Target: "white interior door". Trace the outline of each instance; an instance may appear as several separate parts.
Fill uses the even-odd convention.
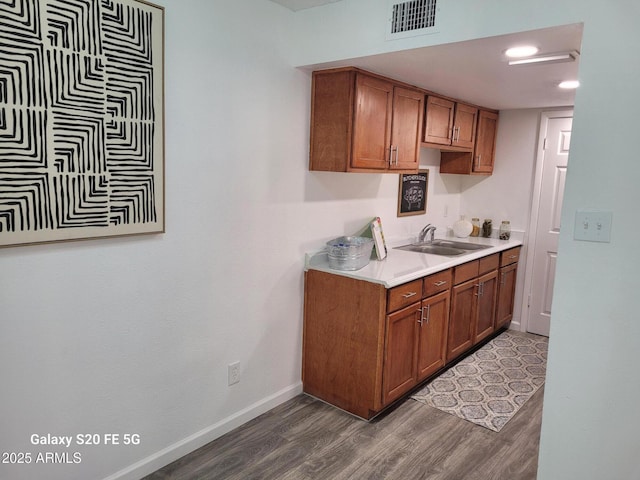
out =
[[[550,328],[553,291],[562,205],[569,153],[573,112],[548,112],[543,115],[541,123],[541,138],[536,181],[538,195],[537,206],[535,201],[532,217],[532,228],[533,242],[530,235],[530,243],[533,247],[530,272],[532,272],[529,297],[529,312],[527,326],[527,332],[548,336]]]

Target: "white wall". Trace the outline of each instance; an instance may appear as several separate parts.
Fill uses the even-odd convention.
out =
[[[575,479],[640,479],[639,438],[640,418],[635,412],[640,385],[637,381],[636,354],[640,328],[633,299],[640,286],[636,267],[638,263],[636,210],[640,200],[637,185],[640,169],[634,142],[640,98],[636,87],[640,82],[640,64],[630,60],[640,54],[640,33],[635,24],[640,15],[640,4],[632,0],[620,0],[606,3],[577,0],[542,0],[535,3],[461,0],[444,4],[439,33],[401,41],[385,42],[383,33],[386,1],[345,0],[314,11],[310,9],[298,18],[299,39],[293,56],[300,66],[403,49],[565,24],[584,22],[580,74],[581,86],[576,96],[569,169],[564,199],[561,237],[556,282],[538,474],[540,480]],[[613,211],[612,242],[604,244],[574,241],[572,228],[576,209],[598,208]]]
[[[428,220],[444,226],[447,220],[434,215],[396,218],[398,175],[308,173],[310,74],[294,69],[286,55],[287,39],[282,35],[294,15],[270,1],[157,0],[166,10],[166,234],[0,249],[0,371],[3,384],[0,406],[0,451],[68,451],[29,444],[31,434],[136,433],[143,439],[137,447],[98,446],[69,448],[83,455],[78,465],[0,465],[0,479],[138,478],[300,392],[303,278],[304,253],[322,247],[325,240],[358,230],[370,217],[381,215],[389,236],[415,234]],[[459,210],[459,181],[446,182],[430,177],[430,208],[441,212],[445,203],[453,211]],[[227,387],[227,363],[241,361],[241,382]],[[421,157],[426,167],[437,170],[438,160],[427,150]]]
[[[525,110],[509,110],[500,112],[498,133],[496,143],[496,155],[493,174],[489,176],[462,176],[462,192],[461,209],[468,217],[491,218],[495,229],[499,227],[501,220],[509,220],[513,230],[526,231],[529,224],[529,214],[540,117],[540,109],[527,109]]]
[[[47,451],[29,443],[30,434],[138,433],[143,441],[138,447],[71,447],[83,455],[79,465],[0,466],[0,478],[33,479],[103,478],[170,447],[179,447],[168,456],[128,476],[133,478],[247,419],[242,410],[254,407],[250,417],[300,391],[302,267],[305,244],[342,227],[342,219],[362,215],[353,204],[320,195],[319,202],[306,202],[305,161],[308,117],[309,77],[283,61],[278,33],[284,19],[280,8],[270,2],[181,1],[158,1],[166,7],[166,202],[167,233],[162,235],[2,249],[0,253],[0,370],[3,383],[0,422],[0,451]],[[242,376],[240,384],[227,388],[227,363],[242,361]],[[337,219],[331,213],[344,210]],[[263,20],[272,27],[261,28]],[[240,24],[230,19],[245,18]]]
[[[585,21],[580,88],[577,99],[563,223],[571,225],[574,209],[592,206],[614,210],[614,232],[610,245],[573,242],[570,229],[562,230],[540,460],[540,479],[636,478],[639,419],[631,414],[640,390],[635,379],[635,340],[640,333],[630,301],[638,287],[634,242],[638,231],[634,221],[639,163],[633,150],[640,75],[637,64],[628,60],[638,55],[637,6],[633,1],[597,2],[542,0],[535,3],[461,0],[445,4],[442,33],[403,41],[385,42],[383,32],[373,27],[385,23],[387,0],[348,0],[294,14],[268,1],[155,0],[166,7],[167,233],[163,235],[0,249],[0,369],[3,386],[0,421],[2,451],[40,450],[29,444],[29,434],[139,433],[143,441],[138,447],[87,447],[80,465],[0,467],[0,478],[136,478],[300,391],[303,255],[332,237],[353,231],[374,215],[382,215],[387,234],[394,236],[417,231],[427,220],[444,227],[462,207],[463,187],[459,181],[432,178],[428,215],[396,219],[397,175],[333,174],[307,171],[310,78],[292,67],[392,50]],[[227,363],[240,359],[243,375],[238,385],[226,387]],[[423,165],[436,168],[432,156],[423,152]]]

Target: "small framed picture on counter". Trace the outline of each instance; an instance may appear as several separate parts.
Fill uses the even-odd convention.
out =
[[[419,173],[401,174],[399,176],[398,209],[397,217],[404,216],[426,214],[429,169],[422,169],[417,172]]]

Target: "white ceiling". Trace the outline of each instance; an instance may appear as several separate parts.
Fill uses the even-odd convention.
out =
[[[300,10],[313,7],[335,2],[341,0],[271,0],[290,9],[294,11]]]
[[[344,66],[354,66],[377,73],[451,97],[479,105],[500,110],[510,109],[570,106],[574,104],[575,91],[558,89],[557,85],[560,81],[578,79],[578,61],[566,63],[509,66],[503,53],[510,46],[527,43],[539,46],[541,54],[574,51],[580,52],[582,36],[582,24],[575,24],[469,41],[435,46],[308,66],[309,70]],[[271,0],[293,10],[308,8],[332,2],[325,0]]]

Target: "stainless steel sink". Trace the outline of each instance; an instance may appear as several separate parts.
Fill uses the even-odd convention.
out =
[[[463,254],[468,252],[462,249],[436,245],[434,244],[411,244],[398,247],[396,249],[411,251],[421,253],[449,256],[454,256]]]
[[[489,248],[490,246],[478,244],[441,239],[437,239],[432,242],[424,242],[395,247],[397,249],[422,253],[446,256],[455,256],[464,254],[472,251]]]
[[[491,246],[474,243],[471,243],[441,239],[437,239],[430,243],[433,245],[443,246],[453,248],[457,248],[465,250],[479,250],[489,248]]]

